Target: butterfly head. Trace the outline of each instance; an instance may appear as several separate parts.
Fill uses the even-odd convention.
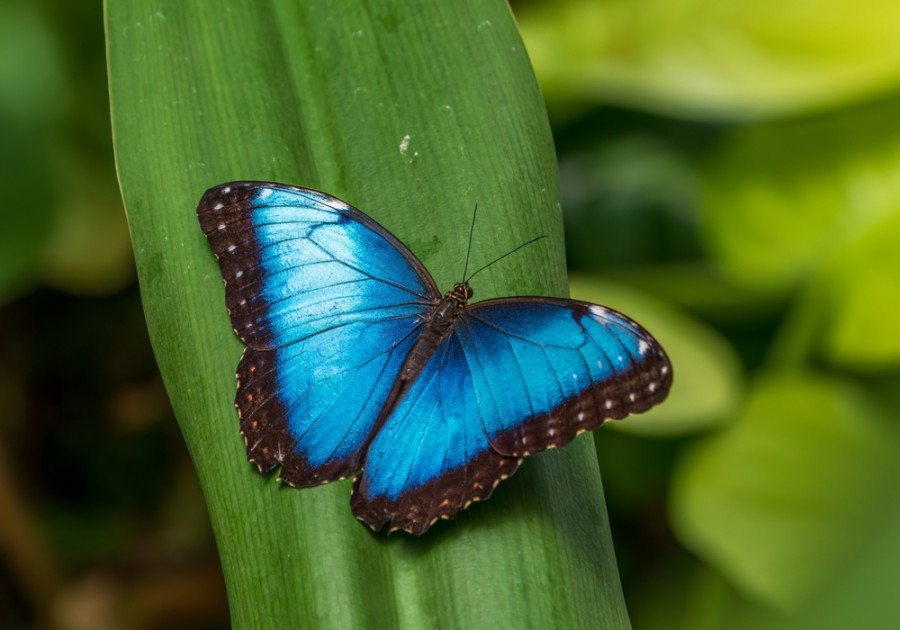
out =
[[[473,294],[473,290],[467,282],[462,282],[454,285],[453,289],[449,292],[447,296],[453,299],[461,305],[465,305],[472,296]]]

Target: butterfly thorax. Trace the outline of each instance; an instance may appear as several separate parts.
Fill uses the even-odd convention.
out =
[[[452,290],[447,293],[428,317],[428,327],[434,331],[441,337],[452,329],[458,319],[459,314],[473,294],[471,287],[466,282],[455,284]]]
[[[406,358],[392,393],[389,399],[392,403],[399,399],[418,376],[444,338],[452,331],[459,319],[460,314],[473,294],[471,287],[466,282],[455,284],[452,290],[447,293],[427,316],[421,334]]]

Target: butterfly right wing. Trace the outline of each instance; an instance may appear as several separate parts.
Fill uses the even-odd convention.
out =
[[[450,518],[476,501],[486,500],[499,482],[513,474],[525,456],[566,444],[583,431],[595,429],[606,420],[644,411],[665,399],[672,382],[671,364],[662,348],[648,332],[627,317],[605,307],[569,300],[524,297],[495,299],[474,304],[462,312],[456,329],[445,336],[404,397],[399,401],[367,449],[362,473],[356,477],[351,503],[354,514],[375,531],[385,526],[420,536],[438,519]]]
[[[264,182],[236,182],[209,189],[198,206],[199,221],[219,261],[226,284],[226,301],[235,331],[247,346],[237,369],[238,389],[236,400],[249,459],[264,473],[281,464],[281,479],[298,487],[324,483],[353,474],[405,357],[417,337],[423,318],[439,295],[430,275],[402,243],[365,215],[341,201],[317,191]]]
[[[458,331],[470,368],[483,425],[493,449],[506,456],[522,457],[566,444],[582,432],[595,429],[608,419],[621,419],[631,414],[643,412],[665,400],[672,383],[672,367],[666,353],[652,335],[631,319],[609,308],[580,301],[538,297],[489,299],[472,305],[461,319]]]

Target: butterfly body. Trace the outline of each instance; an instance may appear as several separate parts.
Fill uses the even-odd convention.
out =
[[[322,192],[265,182],[236,182],[209,189],[198,206],[199,220],[219,261],[226,284],[226,300],[236,333],[248,345],[239,364],[236,402],[249,457],[263,473],[280,466],[280,479],[301,488],[353,476],[353,513],[376,531],[386,525],[420,535],[440,518],[449,518],[474,501],[486,499],[500,481],[515,472],[525,456],[570,442],[578,433],[596,428],[605,420],[643,411],[664,399],[671,384],[671,367],[661,346],[637,324],[613,310],[582,302],[539,297],[503,298],[468,304],[474,292],[466,281],[441,296],[426,269],[399,240],[358,210]]]
[[[403,364],[398,382],[411,383],[421,371],[433,355],[445,336],[455,328],[461,314],[473,292],[467,283],[458,283],[452,291],[447,293],[423,319],[423,324],[421,334]],[[399,397],[399,393],[390,397],[388,401],[393,402]],[[389,410],[393,406],[389,403],[385,408]]]

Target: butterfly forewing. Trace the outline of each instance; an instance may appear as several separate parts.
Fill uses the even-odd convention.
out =
[[[458,329],[473,374],[473,387],[484,427],[494,448],[505,455],[521,457],[566,444],[582,431],[595,429],[607,419],[619,419],[648,409],[666,397],[671,384],[672,373],[668,358],[654,338],[635,322],[610,309],[582,302],[545,298],[506,298],[474,304],[464,315]]]
[[[294,485],[307,486],[342,478],[358,471],[361,455],[422,319],[438,296],[428,273],[398,240],[359,211],[338,200],[315,191],[268,183],[238,182],[209,189],[198,206],[199,220],[218,258],[226,281],[226,300],[235,331],[248,346],[238,367],[238,389],[236,400],[249,457],[263,472],[282,465],[281,478]]]

